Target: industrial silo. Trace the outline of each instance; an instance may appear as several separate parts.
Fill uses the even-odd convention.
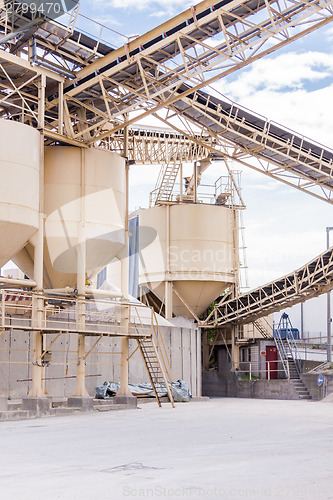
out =
[[[10,260],[26,243],[38,229],[40,192],[40,161],[41,141],[39,132],[29,126],[17,122],[1,119],[0,124],[0,168],[1,174],[0,193],[0,229],[1,233],[0,250],[0,267]]]
[[[77,254],[80,243],[84,239],[86,250],[86,265],[87,277],[90,278],[115,257],[124,246],[124,226],[125,160],[115,153],[99,149],[84,149],[72,147],[51,146],[45,148],[44,204],[45,220],[44,257],[44,283],[47,288],[62,288],[67,286],[74,287],[77,282]],[[33,262],[33,241],[15,257],[15,262],[30,276],[34,269],[29,263]]]
[[[238,244],[237,237],[237,217],[234,210],[226,206],[184,203],[171,205],[158,206],[140,211],[140,226],[147,226],[156,230],[158,236],[150,245],[141,250],[139,277],[139,286],[148,288],[163,302],[171,302],[172,306],[167,315],[186,316],[191,317],[192,312],[197,316],[201,315],[222,292],[236,281],[238,261],[236,256]]]

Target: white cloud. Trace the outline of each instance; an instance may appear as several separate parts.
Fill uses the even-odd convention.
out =
[[[328,54],[317,52],[311,52],[297,53],[293,52],[291,53],[283,54],[273,58],[264,58],[252,64],[251,67],[238,74],[238,78],[230,83],[223,81],[223,93],[239,98],[253,94],[253,92],[264,89],[267,93],[268,91],[289,90],[295,90],[304,88],[306,82],[316,82],[333,75],[333,54]]]
[[[110,0],[102,3],[104,7],[109,7],[115,9],[121,8],[122,9],[134,8],[137,10],[144,10],[150,8],[156,11],[157,7],[159,10],[161,7],[169,13],[170,9],[178,7],[178,11],[180,6],[184,8],[184,9],[192,3],[188,1],[178,0],[142,0],[139,2],[136,0]]]

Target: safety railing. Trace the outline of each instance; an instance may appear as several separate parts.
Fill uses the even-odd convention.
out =
[[[63,295],[55,293],[39,294],[33,291],[2,289],[0,293],[0,329],[27,330],[37,329],[34,322],[34,314],[37,312],[41,313],[39,317],[38,329],[47,332],[55,332],[62,331],[70,333],[80,332],[80,314],[84,316],[84,333],[92,335],[100,335],[140,337],[153,336],[158,326],[157,319],[152,314],[152,309],[142,304],[133,302],[124,302],[119,299],[98,298],[93,296],[83,299],[82,297]],[[125,311],[129,319],[129,331],[125,331],[121,321]],[[86,308],[82,314],[82,304]]]
[[[232,371],[238,374],[243,374],[243,379],[253,380],[264,379],[270,380],[279,379],[290,379],[289,366],[286,371],[282,360],[273,360],[275,361],[251,362],[240,362],[232,364]]]
[[[281,331],[277,330],[275,331],[274,332],[274,338],[276,345],[280,358],[282,364],[286,375],[287,375],[289,379],[289,370],[288,355],[285,344],[284,343],[281,337],[280,332]]]
[[[299,356],[302,360],[309,361],[323,361],[325,358],[328,362],[330,358],[329,354],[331,353],[331,357],[332,359],[333,345],[326,342],[323,342],[324,338],[318,339],[308,339],[296,340],[297,350]]]
[[[207,184],[199,183],[197,189],[197,203],[205,204],[220,205],[236,208],[243,208],[242,202],[239,198],[230,176],[226,175],[227,176],[222,176],[213,184]],[[173,187],[173,191],[169,198],[168,203],[190,202],[194,202],[194,195],[193,193],[189,195],[184,192],[184,186],[180,182],[176,182]],[[155,188],[150,194],[150,207],[155,206],[159,193],[159,188]],[[238,179],[240,175],[238,171],[232,172],[234,178]],[[157,185],[161,182],[160,176]],[[238,181],[237,184],[239,186]]]

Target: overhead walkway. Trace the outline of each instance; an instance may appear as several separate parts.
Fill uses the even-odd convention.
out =
[[[253,322],[260,318],[272,313],[301,302],[320,295],[333,289],[333,247],[332,247],[296,271],[263,286],[249,292],[243,294],[236,298],[232,298],[230,294],[223,297],[206,319],[202,322],[200,326],[207,327],[213,327],[237,324],[245,324]]]

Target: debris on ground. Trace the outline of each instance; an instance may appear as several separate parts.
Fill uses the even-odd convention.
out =
[[[174,401],[177,402],[189,402],[192,397],[192,395],[185,381],[180,380],[171,383],[169,381],[168,384],[173,393]],[[118,383],[105,381],[103,385],[96,387],[96,399],[106,399],[114,397],[119,390],[120,384]],[[150,397],[156,397],[151,383],[144,382],[137,384],[129,384],[129,388],[134,396],[139,397],[149,396]],[[160,385],[157,387],[160,397],[168,396],[167,391],[164,385]]]

